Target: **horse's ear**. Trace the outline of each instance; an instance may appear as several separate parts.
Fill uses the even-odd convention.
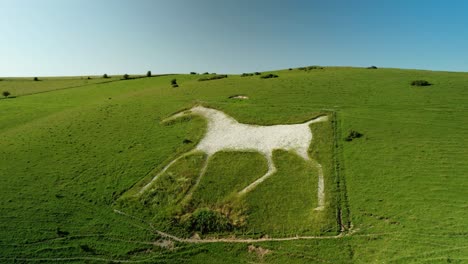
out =
[[[191,119],[190,116],[192,113],[193,112],[189,110],[185,110],[185,111],[180,112],[172,115],[162,120],[161,120],[160,124],[167,125],[171,125],[175,123],[175,122],[186,121]]]

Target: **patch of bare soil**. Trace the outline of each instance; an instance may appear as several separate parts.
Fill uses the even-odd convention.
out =
[[[256,254],[259,259],[263,259],[265,255],[271,253],[271,250],[263,248],[259,246],[257,247],[253,245],[249,245],[248,248],[248,252]]]

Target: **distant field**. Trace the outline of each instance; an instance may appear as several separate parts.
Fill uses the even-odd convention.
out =
[[[88,77],[50,77],[38,78],[38,81],[34,81],[34,78],[0,78],[0,92],[9,91],[13,97],[33,94],[63,89],[83,87],[84,86],[108,82],[119,80],[119,77],[105,79],[101,77],[89,77],[92,79],[88,79]]]
[[[322,69],[273,71],[279,78],[262,79],[258,76],[230,75],[226,78],[200,82],[201,75],[164,76],[106,83],[103,78],[45,78],[41,81],[4,78],[0,83],[0,91],[7,89],[17,98],[0,99],[0,262],[54,261],[59,262],[86,262],[135,261],[181,263],[245,263],[249,262],[284,263],[462,263],[468,261],[468,145],[468,73],[436,72],[411,70],[326,67]],[[157,229],[184,237],[188,234],[170,227],[170,216],[178,210],[178,194],[188,186],[202,163],[204,155],[192,155],[181,161],[165,176],[165,185],[173,196],[158,196],[159,192],[140,200],[131,199],[139,184],[150,178],[177,155],[190,150],[203,135],[205,123],[200,117],[167,125],[159,123],[162,119],[195,103],[221,110],[243,123],[265,125],[299,123],[318,113],[337,115],[334,122],[310,125],[312,132],[322,136],[312,143],[310,154],[315,160],[328,161],[325,170],[329,196],[334,199],[322,219],[307,213],[316,196],[316,175],[296,155],[277,150],[274,157],[279,171],[238,204],[245,207],[245,229],[205,236],[274,237],[294,237],[298,235],[319,235],[318,239],[240,243],[187,243],[163,238]],[[230,193],[265,172],[265,160],[256,153],[221,152],[215,155],[197,191],[193,192],[193,205],[200,207],[217,206],[229,200]],[[335,237],[340,232],[337,217],[350,221],[351,229],[345,236]],[[412,87],[409,82],[420,79],[426,80],[434,85],[423,87]],[[351,129],[364,135],[351,141],[344,141]],[[263,256],[248,248],[250,244],[270,251]],[[233,95],[248,95],[248,100],[228,99]],[[172,89],[170,80],[175,78],[180,87]],[[188,182],[174,184],[178,178]],[[116,213],[116,209],[128,214]]]

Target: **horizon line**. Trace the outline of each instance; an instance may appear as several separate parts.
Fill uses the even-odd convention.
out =
[[[147,71],[143,73],[109,73],[96,74],[68,75],[27,75],[5,76],[0,76],[0,80],[2,78],[8,79],[9,78],[41,78],[59,78],[92,77],[101,77],[106,74],[111,78],[114,76],[123,76],[127,74],[130,76],[146,76]],[[375,65],[361,66],[347,66],[325,65],[314,65],[310,64],[312,65],[307,65],[287,68],[266,70],[258,71],[259,72],[268,72],[283,71],[291,69],[297,69],[302,67],[315,66],[321,66],[327,68],[350,68],[363,69]],[[468,73],[468,71],[446,70],[442,70],[422,68],[407,68],[387,67],[383,67],[375,66],[379,69],[411,70],[420,71],[442,72],[457,73]],[[158,76],[177,75],[189,75],[192,73],[190,72],[179,73],[169,72],[153,73],[153,70],[147,70],[152,72],[152,76],[154,77]],[[232,73],[220,72],[215,74],[237,75],[244,73],[250,73],[250,71],[246,71],[242,72],[236,72]],[[204,75],[202,74],[206,72],[195,72],[199,75]],[[205,71],[212,75],[216,72],[211,72]]]

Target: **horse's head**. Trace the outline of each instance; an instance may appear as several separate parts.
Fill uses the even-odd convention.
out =
[[[205,107],[198,105],[186,110],[184,110],[174,114],[166,118],[161,121],[162,124],[169,124],[178,119],[182,118],[186,118],[192,115],[201,114],[202,114],[204,109],[206,109]]]

